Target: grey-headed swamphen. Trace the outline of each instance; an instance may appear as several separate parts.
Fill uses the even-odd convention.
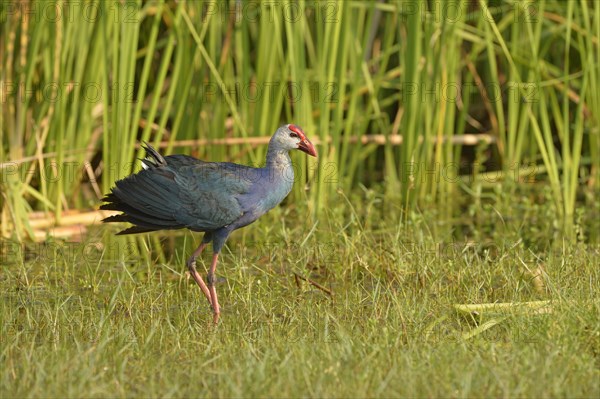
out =
[[[317,157],[316,150],[301,128],[292,124],[279,127],[269,142],[265,168],[257,168],[224,162],[205,162],[186,155],[172,155],[164,157],[149,145],[144,146],[147,156],[142,162],[143,170],[116,182],[110,193],[102,199],[105,203],[99,209],[121,211],[121,214],[105,218],[102,222],[128,222],[135,225],[118,233],[119,235],[140,233],[168,229],[186,228],[198,232],[205,232],[202,241],[187,262],[189,272],[208,300],[214,312],[214,320],[218,320],[220,310],[215,287],[215,272],[220,251],[231,232],[253,222],[280,203],[290,193],[294,179],[294,172],[289,154],[290,150],[298,149],[312,156]],[[213,254],[206,285],[196,268],[196,259],[211,241],[213,245]]]

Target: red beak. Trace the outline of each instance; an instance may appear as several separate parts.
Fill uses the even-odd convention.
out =
[[[298,143],[298,149],[314,157],[317,157],[317,153],[316,150],[313,145],[308,138],[304,138],[303,140]]]

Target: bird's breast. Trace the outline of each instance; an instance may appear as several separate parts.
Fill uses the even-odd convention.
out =
[[[260,177],[256,180],[249,191],[244,195],[239,198],[240,204],[245,212],[250,212],[258,217],[276,206],[288,195],[292,188],[294,180],[293,171],[281,171],[270,169],[272,170],[264,170]]]
[[[292,188],[294,180],[293,168],[288,169],[290,170],[285,170],[275,171],[269,176],[267,180],[262,182],[260,189],[262,192],[262,206],[265,211],[269,210],[276,206],[288,195]]]

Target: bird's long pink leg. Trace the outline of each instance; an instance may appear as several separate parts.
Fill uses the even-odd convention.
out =
[[[214,319],[215,323],[218,321],[220,313],[220,307],[218,302],[216,290],[215,286],[216,278],[215,273],[218,260],[218,253],[214,253],[212,261],[207,278],[208,285],[210,294],[210,300],[213,308],[214,314]]]
[[[194,279],[204,294],[208,301],[212,307],[211,295],[207,286],[200,275],[197,271],[195,265],[196,267],[196,258],[201,254],[204,249],[208,244],[203,242],[194,252],[190,258],[187,263],[188,268],[191,275]]]

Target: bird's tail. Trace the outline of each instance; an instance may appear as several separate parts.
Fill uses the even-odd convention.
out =
[[[146,157],[142,161],[143,170],[116,182],[116,186],[112,188],[110,193],[101,200],[105,203],[99,207],[103,210],[111,210],[123,212],[122,214],[111,216],[101,220],[106,223],[115,222],[127,222],[136,225],[118,233],[120,235],[146,232],[165,229],[178,229],[185,226],[174,218],[174,205],[177,201],[177,189],[173,172],[165,168],[167,164],[166,159],[148,143],[144,143],[143,147],[146,151]]]
[[[142,147],[146,152],[146,156],[143,160],[141,158],[142,166],[145,169],[156,168],[162,166],[166,166],[167,163],[163,156],[153,147],[151,145],[144,141]]]

